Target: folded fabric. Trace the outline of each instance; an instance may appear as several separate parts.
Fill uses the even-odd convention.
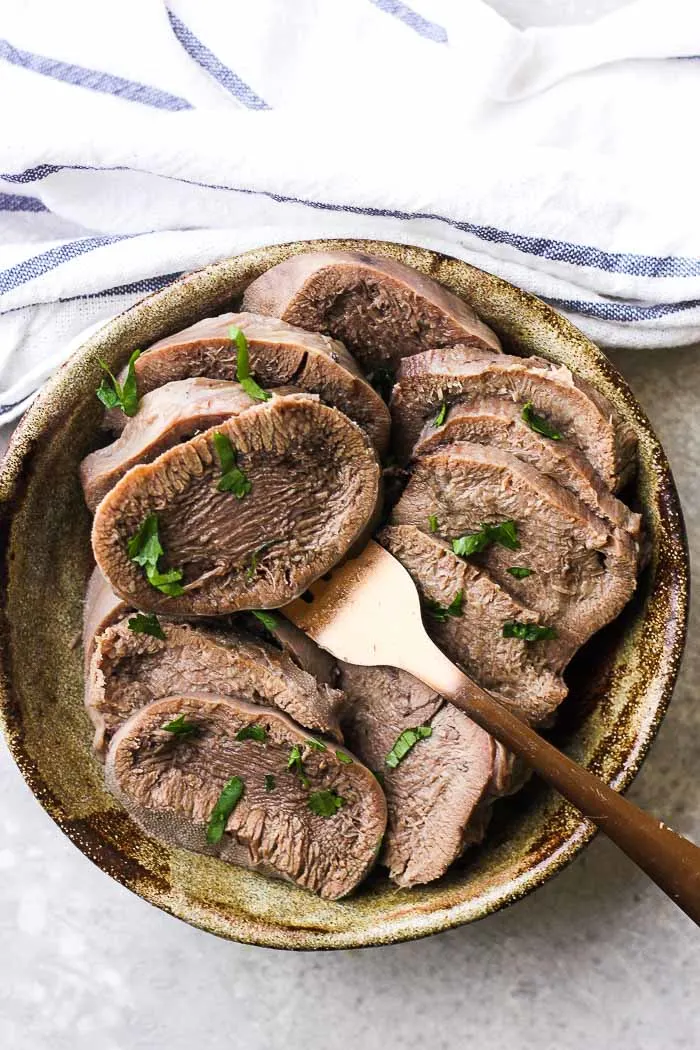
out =
[[[543,297],[603,345],[653,347],[700,341],[700,221],[698,217],[695,133],[688,116],[700,82],[700,9],[681,0],[639,0],[588,26],[516,30],[481,0],[294,0],[232,4],[223,0],[123,0],[112,2],[25,0],[0,12],[0,89],[3,101],[3,134],[0,143],[0,422],[20,415],[77,334],[187,271],[253,246],[318,237],[367,237],[419,244],[462,258]]]

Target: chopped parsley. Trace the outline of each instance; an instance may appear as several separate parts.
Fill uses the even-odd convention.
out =
[[[252,580],[257,570],[259,562],[259,556],[266,550],[273,545],[273,543],[277,541],[273,540],[264,543],[254,550],[251,556],[250,562],[245,572],[246,579]]]
[[[244,498],[252,490],[252,484],[241,468],[237,464],[237,453],[228,436],[220,432],[214,432],[213,439],[216,451],[219,458],[222,474],[217,486],[217,490],[223,492],[231,492],[238,499]]]
[[[264,779],[265,791],[270,793],[276,789],[276,780],[274,774],[266,774]]]
[[[385,761],[388,766],[395,769],[403,759],[414,746],[422,739],[426,739],[432,735],[432,727],[424,725],[404,730],[398,737],[389,753],[386,756]]]
[[[127,544],[127,552],[130,559],[144,569],[149,583],[155,588],[169,596],[178,596],[184,594],[184,589],[181,584],[183,574],[181,570],[174,569],[164,573],[160,572],[158,568],[159,559],[164,553],[158,534],[158,516],[154,513],[150,513],[145,519],[135,534],[129,540]]]
[[[264,610],[251,610],[252,614],[260,621],[267,630],[272,631],[277,627],[278,622],[275,616]]]
[[[336,749],[335,753],[337,760],[343,764],[353,764],[353,759],[346,753]]]
[[[444,424],[447,412],[447,404],[445,400],[443,400],[432,424],[434,428],[439,428]]]
[[[430,599],[425,599],[423,603],[426,610],[431,617],[439,622],[446,622],[449,617],[458,617],[462,615],[464,592],[461,588],[448,606],[444,606],[437,602]]]
[[[176,718],[162,726],[162,729],[176,736],[187,736],[192,735],[198,732],[200,727],[195,723],[187,721],[185,714],[179,714]]]
[[[323,742],[318,740],[315,738],[306,738],[305,741],[306,745],[312,749],[318,751],[327,751],[327,746]]]
[[[429,527],[431,533],[436,533],[438,530],[438,519],[435,514],[431,514],[428,519]]]
[[[344,799],[332,790],[321,790],[310,794],[308,802],[308,808],[317,815],[327,818],[334,816],[345,803]]]
[[[529,401],[524,406],[521,413],[521,417],[530,428],[543,436],[553,440],[561,440],[562,436],[557,430],[552,427],[544,417],[537,415],[534,411],[534,407],[533,402]]]
[[[553,627],[515,621],[509,621],[504,624],[502,631],[503,637],[517,638],[527,642],[542,640],[552,639],[557,637],[557,632]]]
[[[368,377],[371,384],[384,401],[388,402],[390,398],[392,390],[396,380],[396,374],[394,370],[383,366],[375,369]]]
[[[310,782],[305,773],[302,758],[301,751],[298,745],[294,745],[290,752],[287,763],[287,769],[295,773],[300,779],[304,787],[308,787]]]
[[[136,613],[133,617],[128,620],[128,627],[133,633],[149,635],[160,640],[166,640],[166,636],[156,615],[152,613]]]
[[[452,551],[460,557],[467,557],[485,550],[491,543],[497,543],[511,550],[518,550],[521,545],[517,537],[517,530],[515,522],[511,519],[499,524],[483,524],[477,532],[464,535],[452,541]]]
[[[141,350],[135,350],[129,358],[126,377],[123,385],[119,383],[104,361],[99,360],[99,364],[106,373],[96,393],[98,399],[108,409],[119,407],[129,417],[133,417],[137,413],[139,401],[135,373],[135,363],[141,354]]]
[[[263,743],[267,740],[267,733],[264,727],[256,723],[252,723],[240,729],[234,738],[238,741],[252,740]]]
[[[523,579],[528,577],[535,571],[526,567],[513,566],[508,568],[506,571],[512,576],[517,579]]]
[[[213,809],[207,826],[206,835],[207,842],[214,845],[220,842],[223,836],[228,819],[243,795],[245,788],[244,782],[239,776],[234,776],[225,785]]]
[[[259,386],[250,373],[249,351],[247,339],[243,331],[235,326],[230,326],[229,331],[229,338],[237,344],[237,379],[244,390],[253,400],[266,401],[270,399],[272,395]]]

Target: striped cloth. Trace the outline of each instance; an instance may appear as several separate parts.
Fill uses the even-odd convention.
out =
[[[700,5],[681,0],[640,0],[586,27],[516,30],[480,0],[261,0],[228,0],[23,0],[0,10],[0,88],[4,105],[0,145],[0,423],[18,416],[79,335],[184,272],[254,246],[313,237],[374,237],[423,245],[467,260],[549,300],[603,345],[653,347],[700,340],[700,225],[694,108],[700,84]]]

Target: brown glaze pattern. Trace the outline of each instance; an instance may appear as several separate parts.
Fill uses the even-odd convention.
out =
[[[588,644],[582,665],[594,671],[573,684],[553,739],[579,761],[622,791],[632,781],[656,732],[672,692],[684,644],[688,603],[689,569],[682,514],[666,457],[639,404],[607,358],[568,321],[537,299],[478,269],[426,250],[394,244],[354,240],[298,243],[255,250],[188,275],[145,299],[103,327],[56,373],[17,428],[0,474],[0,718],[13,755],[32,791],[57,823],[96,865],[150,902],[199,927],[242,942],[289,949],[331,949],[384,944],[423,936],[478,919],[518,899],[562,868],[591,838],[595,829],[553,791],[533,781],[520,796],[501,801],[484,844],[435,884],[402,891],[375,875],[353,898],[328,903],[292,886],[157,842],[140,831],[103,787],[102,773],[90,751],[91,730],[82,702],[81,620],[84,588],[91,563],[88,514],[82,501],[78,464],[93,445],[102,412],[93,394],[100,380],[99,356],[117,371],[132,351],[235,304],[246,285],[263,271],[295,253],[323,249],[360,250],[388,256],[415,267],[466,298],[502,339],[507,352],[536,353],[571,367],[608,397],[639,437],[639,470],[634,501],[642,508],[652,553],[635,598],[617,622]]]

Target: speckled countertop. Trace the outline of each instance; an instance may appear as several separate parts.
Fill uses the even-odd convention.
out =
[[[95,868],[57,829],[28,791],[4,746],[0,744],[0,1047],[4,1050],[220,1050],[234,1046],[251,1050],[346,1050],[356,1044],[364,1050],[485,1048],[523,1050],[693,1050],[700,1046],[700,935],[697,929],[608,842],[599,837],[564,873],[510,909],[471,926],[416,943],[352,952],[292,954],[225,943],[180,923],[142,902]],[[613,357],[647,410],[668,453],[682,497],[693,557],[700,554],[700,353],[700,348],[616,353]],[[681,676],[670,711],[629,797],[699,842],[700,830],[700,602],[692,605],[689,642]],[[619,0],[566,3],[562,0],[501,0],[493,5],[518,23],[562,21],[619,6]]]

